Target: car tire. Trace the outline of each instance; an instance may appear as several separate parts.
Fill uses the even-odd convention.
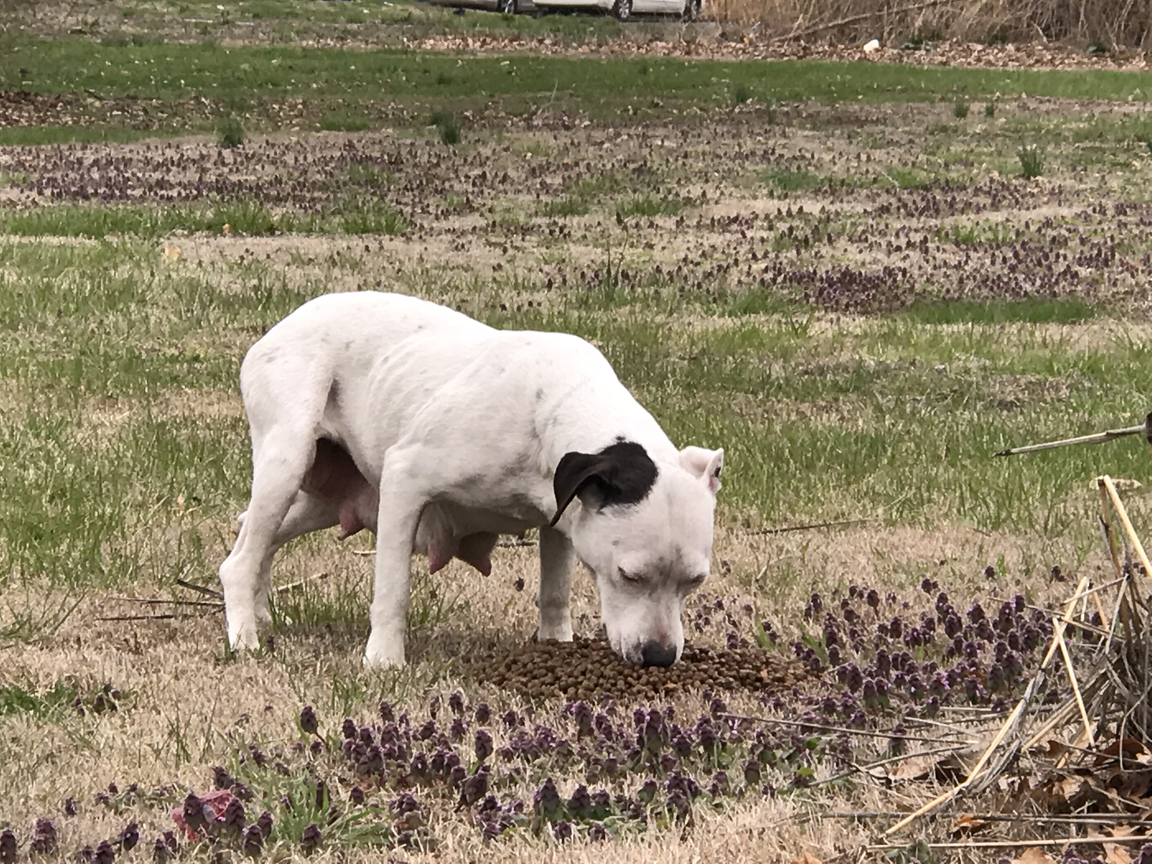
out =
[[[682,16],[682,20],[686,22],[694,22],[698,20],[701,10],[701,0],[686,0]]]
[[[633,11],[633,0],[615,0],[612,10],[613,15],[618,21],[623,22],[629,21],[632,17]]]
[[[513,15],[517,13],[517,0],[497,0],[496,11],[501,14],[508,14]]]

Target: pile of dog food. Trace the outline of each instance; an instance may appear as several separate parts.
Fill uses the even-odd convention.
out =
[[[483,658],[475,667],[475,674],[481,680],[535,699],[561,697],[571,700],[592,700],[604,695],[645,699],[707,689],[729,691],[740,690],[777,693],[788,690],[806,680],[810,673],[803,662],[770,655],[756,647],[723,649],[686,645],[679,661],[671,667],[641,667],[617,656],[606,641],[577,638],[570,642],[533,642],[508,655]]]

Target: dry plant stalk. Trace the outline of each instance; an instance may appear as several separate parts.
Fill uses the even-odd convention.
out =
[[[1147,7],[1132,0],[1083,0],[1077,4],[1057,3],[1050,0],[921,0],[917,2],[882,0],[711,0],[705,10],[710,19],[748,26],[754,25],[772,41],[811,39],[819,41],[859,44],[876,37],[883,45],[896,47],[913,38],[948,39],[970,42],[1003,42],[1068,41],[1079,44],[1102,43],[1109,47],[1147,50],[1152,44],[1152,31],[1147,26]]]
[[[1083,576],[1072,598],[1067,602],[1063,617],[1055,619],[1055,628],[1052,641],[1036,674],[1023,695],[969,773],[967,777],[956,786],[933,799],[886,830],[882,836],[888,836],[903,829],[915,821],[939,808],[973,786],[995,752],[1010,734],[1016,731],[1018,725],[1025,716],[1028,705],[1044,680],[1045,672],[1055,656],[1065,628],[1070,620],[1077,604],[1088,587],[1088,576]]]
[[[1144,741],[1152,740],[1148,702],[1152,695],[1152,634],[1145,633],[1140,622],[1148,620],[1147,609],[1134,585],[1133,568],[1122,562],[1113,528],[1113,515],[1122,528],[1125,546],[1133,551],[1145,575],[1152,574],[1152,567],[1111,477],[1097,477],[1101,508],[1100,523],[1117,578],[1107,584],[1116,591],[1111,617],[1105,616],[1105,606],[1100,597],[1103,586],[1090,587],[1087,575],[1081,578],[1059,617],[1055,617],[1052,642],[1026,691],[964,780],[895,823],[883,833],[884,838],[898,832],[966,792],[984,790],[995,781],[1020,752],[1027,751],[1075,719],[1081,721],[1064,733],[1072,736],[1057,764],[1062,765],[1077,754],[1087,753],[1076,742],[1085,740],[1091,748],[1100,732],[1113,726],[1118,740],[1132,735]],[[1085,613],[1090,595],[1108,628],[1086,676],[1078,676],[1064,636],[1079,604]],[[1031,718],[1027,706],[1045,680],[1045,674],[1059,653],[1075,698],[1054,711],[1026,740],[1023,733]],[[992,764],[992,756],[1003,747],[1002,757]]]

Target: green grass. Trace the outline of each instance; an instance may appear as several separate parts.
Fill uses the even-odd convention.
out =
[[[890,166],[877,177],[877,182],[885,182],[903,190],[920,189],[927,188],[932,185],[936,178],[926,172],[920,170]]]
[[[809,191],[819,187],[826,179],[812,172],[788,169],[770,169],[762,173],[763,182],[785,192]]]
[[[1004,221],[989,220],[974,222],[958,222],[940,226],[935,234],[939,240],[952,243],[958,246],[971,246],[1002,245],[1018,239],[1023,236],[1022,230],[1010,222]]]
[[[490,299],[540,296],[540,286],[520,277],[494,277],[459,293],[466,274],[437,270],[410,273],[404,287],[435,299],[466,296],[465,310],[501,326],[564,330],[595,340],[627,384],[676,440],[727,448],[724,512],[772,522],[877,514],[929,526],[962,522],[987,530],[1023,530],[1050,537],[1076,531],[1082,514],[1063,501],[1103,467],[1117,476],[1142,476],[1147,456],[1139,448],[1071,449],[1011,462],[993,461],[990,454],[1006,446],[1122,424],[1148,410],[1142,389],[1115,384],[1152,380],[1152,348],[1115,336],[1086,345],[1032,328],[1036,324],[1067,324],[1097,318],[1101,310],[1073,300],[923,306],[894,317],[866,320],[849,329],[812,326],[817,317],[768,292],[720,294],[716,303],[667,276],[629,284],[618,274],[624,252],[613,252],[601,289],[556,296],[548,307],[502,312]],[[204,573],[209,538],[201,520],[229,520],[243,505],[248,477],[247,431],[242,417],[205,418],[192,412],[201,391],[234,393],[242,348],[305,299],[328,290],[333,270],[312,266],[288,278],[288,268],[259,261],[204,272],[164,261],[153,245],[124,241],[67,246],[33,241],[0,245],[0,270],[10,274],[0,301],[0,383],[37,396],[8,408],[0,422],[0,456],[13,468],[0,478],[0,583],[48,580],[64,585],[97,586]],[[290,594],[278,599],[279,616],[321,628],[328,619],[362,622],[354,593],[327,609]],[[126,418],[107,427],[91,425],[89,413],[104,402],[129,408]],[[188,413],[149,408],[170,393],[188,393]],[[173,508],[178,498],[194,509],[192,518]],[[438,616],[435,597],[418,615]]]
[[[684,208],[683,202],[678,197],[644,194],[619,200],[616,205],[617,212],[624,218],[635,217],[674,216],[680,214]]]
[[[0,210],[0,232],[18,236],[50,236],[104,238],[117,236],[158,237],[177,231],[223,233],[226,227],[233,234],[253,236],[294,233],[398,234],[407,230],[408,222],[400,211],[383,201],[361,197],[340,202],[328,212],[312,214],[272,210],[257,201],[241,201],[218,205],[192,205],[161,207],[150,205],[115,205],[64,204],[25,210]]]
[[[225,48],[214,44],[101,44],[81,39],[42,41],[23,36],[0,37],[0,87],[53,94],[90,90],[105,96],[133,96],[174,100],[192,91],[213,100],[246,99],[257,93],[266,98],[319,98],[371,91],[387,92],[392,99],[419,100],[433,97],[477,100],[512,97],[527,105],[560,94],[567,101],[614,110],[620,103],[662,100],[717,103],[730,101],[729,92],[751,87],[763,100],[873,103],[931,101],[943,95],[969,100],[997,95],[1002,99],[1021,94],[1080,99],[1143,100],[1152,92],[1152,73],[1111,71],[1048,71],[910,67],[866,62],[780,61],[723,62],[651,58],[592,59],[557,56],[466,57],[387,50],[359,51],[353,64],[342,49],[253,46]]]
[[[462,126],[460,120],[454,113],[446,111],[438,111],[431,116],[431,125],[435,126],[438,135],[442,143],[448,146],[454,146],[460,142]]]
[[[600,199],[621,188],[626,183],[625,179],[614,172],[608,171],[584,177],[572,183],[565,191],[571,196],[594,200]]]
[[[49,718],[62,712],[70,707],[79,694],[75,686],[65,680],[56,680],[49,689],[40,692],[17,684],[0,685],[0,718],[15,716],[31,717],[40,719]]]
[[[578,196],[566,196],[562,198],[552,199],[542,202],[538,208],[538,214],[547,217],[562,217],[586,215],[591,207],[586,199]]]
[[[343,131],[350,132],[363,131],[373,128],[374,124],[371,118],[364,115],[345,111],[332,111],[321,116],[318,121],[319,129],[327,131]]]
[[[27,146],[100,143],[129,143],[146,139],[176,134],[180,131],[188,131],[186,126],[184,130],[171,129],[166,132],[154,130],[139,130],[121,126],[101,125],[34,125],[0,127],[0,146]]]
[[[1043,174],[1045,166],[1045,155],[1044,148],[1037,144],[1028,144],[1021,147],[1018,152],[1021,174],[1028,179],[1034,179]]]
[[[221,233],[227,224],[235,233],[257,235],[293,231],[301,222],[293,214],[275,214],[259,202],[239,202],[215,207],[158,207],[146,205],[105,206],[82,204],[65,204],[28,210],[0,211],[0,232],[21,236],[57,236],[102,238],[117,235],[156,237],[178,230]]]
[[[345,234],[401,234],[408,228],[407,221],[401,212],[385,202],[374,200],[360,200],[341,207],[334,218],[325,223],[330,231],[333,227]]]
[[[348,168],[345,175],[349,182],[358,186],[381,188],[392,186],[394,182],[393,176],[387,169],[369,162],[354,162]]]
[[[733,105],[738,105],[746,103],[752,99],[754,94],[750,87],[746,84],[741,83],[735,86],[732,91],[731,100]]]
[[[963,324],[1046,323],[1069,324],[1080,323],[1101,317],[1103,313],[1099,308],[1079,298],[1048,299],[1044,298],[1014,301],[953,301],[917,305],[902,313],[902,317],[918,323],[935,325],[950,324]]]
[[[224,148],[233,148],[241,146],[244,142],[245,136],[243,127],[239,119],[232,115],[227,115],[219,119],[217,126],[217,135],[219,145]]]

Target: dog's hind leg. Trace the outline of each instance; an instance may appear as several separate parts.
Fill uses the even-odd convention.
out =
[[[283,520],[271,547],[262,562],[254,601],[255,615],[258,626],[270,624],[269,600],[271,589],[271,565],[276,552],[291,540],[312,532],[332,527],[339,523],[339,511],[329,503],[301,490]]]
[[[262,586],[265,565],[270,565],[282,527],[298,495],[304,476],[314,457],[315,440],[310,431],[289,427],[273,429],[260,437],[258,446],[254,446],[252,494],[235,545],[219,570],[224,596],[229,643],[233,649],[253,649],[258,647],[257,622],[257,596]],[[264,598],[266,610],[267,594]]]
[[[544,525],[540,528],[539,549],[541,572],[538,597],[539,617],[538,639],[542,640],[572,641],[572,634],[570,607],[570,583],[574,557],[571,541],[563,533]]]

